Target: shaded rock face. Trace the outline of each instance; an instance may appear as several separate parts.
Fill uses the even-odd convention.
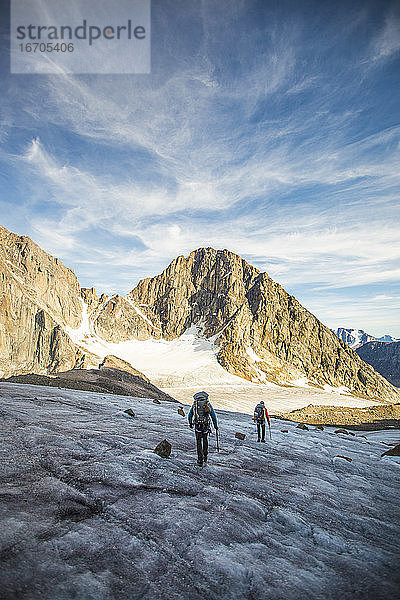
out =
[[[94,369],[90,370],[82,369],[73,369],[65,372],[61,372],[54,376],[49,376],[34,374],[29,374],[9,377],[6,381],[13,383],[22,383],[88,391],[138,397],[145,398],[149,398],[158,403],[165,401],[176,402],[173,398],[159,389],[154,385],[140,377],[127,372],[112,368],[104,367],[101,369]]]
[[[144,374],[139,371],[135,369],[127,362],[115,356],[111,355],[107,355],[103,360],[99,366],[100,369],[108,369],[106,368],[116,369],[127,372],[131,374],[141,378],[148,382],[150,381]]]
[[[400,387],[400,342],[394,342],[390,343],[375,341],[365,344],[356,350],[361,359],[370,365],[396,387]]]
[[[64,330],[65,326],[78,327],[81,322],[82,308],[79,283],[74,273],[59,261],[42,250],[27,237],[14,235],[0,226],[0,370],[2,375],[7,376],[16,373],[35,371],[44,373],[56,370],[70,368],[81,358],[82,352],[76,348]]]

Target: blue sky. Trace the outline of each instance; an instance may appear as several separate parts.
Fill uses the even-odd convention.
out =
[[[344,2],[221,0],[152,0],[152,73],[147,75],[10,75],[7,6],[2,3],[1,54],[2,88],[0,142],[0,223],[14,232],[28,236],[75,271],[82,286],[95,286],[98,291],[127,293],[141,278],[159,273],[174,257],[202,246],[229,248],[272,276],[327,325],[361,328],[377,336],[387,332],[400,337],[400,5],[396,1]]]

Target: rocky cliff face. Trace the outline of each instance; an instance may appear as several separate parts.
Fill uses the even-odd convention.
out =
[[[154,324],[145,313],[148,313],[147,307],[140,307],[136,305],[129,299],[116,295],[109,299],[105,298],[96,308],[92,307],[91,318],[93,322],[93,328],[96,334],[108,341],[116,343],[133,339],[144,340],[152,337],[159,339],[162,335],[162,330],[158,322]]]
[[[66,325],[75,328],[79,326],[82,318],[82,306],[79,283],[74,273],[59,261],[42,250],[27,237],[15,235],[0,226],[0,371],[3,376],[30,372],[45,373],[55,370],[65,370],[73,367],[77,360],[83,359],[83,352],[75,347],[65,330]]]
[[[270,381],[286,385],[298,378],[306,378],[314,385],[347,386],[353,393],[379,399],[398,400],[398,392],[334,334],[265,273],[261,273],[240,257],[229,251],[203,248],[190,253],[188,257],[179,256],[158,276],[144,280],[124,298],[118,296],[98,298],[94,288],[81,288],[73,272],[44,252],[28,238],[14,235],[2,228],[0,232],[1,250],[0,324],[1,342],[0,367],[4,376],[30,372],[49,373],[94,364],[96,358],[75,345],[66,332],[78,328],[83,318],[82,305],[87,307],[91,334],[110,342],[152,338],[170,340],[178,337],[193,324],[200,326],[205,337],[213,339],[218,349],[218,361],[227,371],[252,381]]]
[[[395,386],[400,387],[400,342],[395,342],[389,343],[374,341],[376,342],[370,342],[357,349],[357,353],[363,361],[373,366],[373,368],[381,374],[390,382]]]

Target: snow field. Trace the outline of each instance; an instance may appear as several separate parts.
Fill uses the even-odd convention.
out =
[[[180,337],[171,341],[151,339],[145,340],[133,340],[117,343],[107,342],[95,334],[89,318],[87,305],[83,302],[82,325],[76,330],[69,328],[65,329],[74,343],[96,354],[102,359],[108,354],[112,354],[127,361],[135,368],[142,372],[156,385],[176,399],[184,403],[190,401],[193,394],[202,389],[212,394],[214,404],[218,408],[252,414],[254,406],[261,400],[265,401],[270,411],[277,413],[304,407],[309,404],[320,404],[336,406],[359,407],[372,406],[374,402],[349,396],[345,388],[333,388],[328,386],[323,390],[308,386],[305,377],[292,382],[294,387],[281,387],[272,383],[252,383],[229,373],[219,364],[216,358],[218,347],[214,344],[216,336],[207,339],[202,334],[201,327],[193,325]],[[253,361],[260,360],[251,348],[247,346],[247,352]]]
[[[209,465],[202,469],[196,466],[194,435],[174,403],[155,404],[148,400],[42,387],[2,383],[0,387],[1,408],[3,419],[2,453],[6,460],[0,464],[2,578],[4,599],[152,599],[244,599],[299,600],[394,599],[397,593],[399,521],[398,492],[400,458],[380,456],[395,435],[393,431],[351,435],[334,434],[332,429],[301,431],[294,423],[272,420],[272,440],[263,445],[255,442],[254,426],[247,415],[219,411],[221,453],[215,453],[215,436],[211,436]],[[165,437],[173,444],[170,460],[155,455],[152,450]],[[243,442],[233,438],[236,430],[247,434]],[[133,419],[122,412],[129,406],[137,415]],[[350,463],[336,455],[352,457]]]

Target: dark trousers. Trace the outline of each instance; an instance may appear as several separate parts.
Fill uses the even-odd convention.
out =
[[[207,460],[208,452],[208,430],[202,431],[195,430],[197,448],[198,460],[200,462]]]
[[[257,423],[257,428],[258,438],[258,442],[260,439],[260,435],[262,430],[262,438],[261,438],[264,442],[265,438],[265,421],[261,423]]]

